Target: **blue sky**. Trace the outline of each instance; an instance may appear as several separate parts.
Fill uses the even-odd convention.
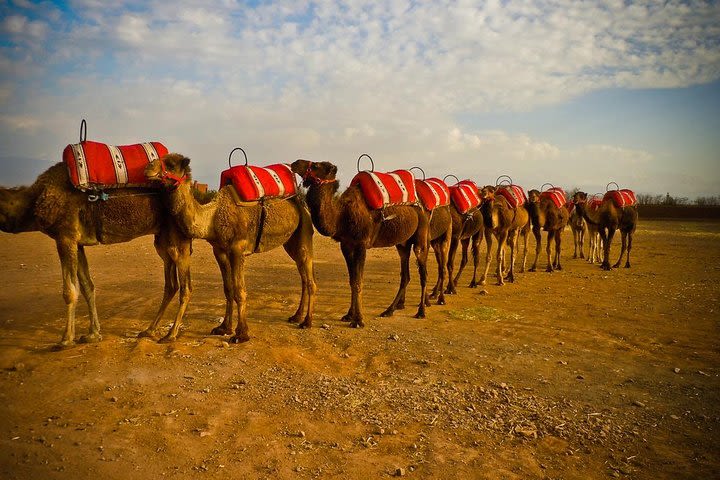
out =
[[[354,174],[359,154],[369,152],[378,171],[421,166],[428,176],[454,175],[487,185],[504,173],[528,189],[547,183],[599,193],[610,180],[639,192],[690,196],[720,195],[720,7],[716,2],[692,1],[645,2],[511,1],[232,1],[105,1],[33,2],[25,0],[0,0],[0,185],[26,184],[59,158],[66,144],[78,142],[80,119],[88,119],[88,139],[119,145],[154,140],[191,157],[194,177],[216,189],[229,152],[236,146],[244,147],[252,164],[287,162],[300,158],[334,162],[345,185]]]

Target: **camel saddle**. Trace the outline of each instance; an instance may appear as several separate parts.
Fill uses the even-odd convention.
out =
[[[589,208],[593,211],[595,211],[599,210],[603,202],[603,200],[599,198],[595,197],[592,197],[587,203]]]
[[[374,210],[383,208],[392,205],[413,204],[417,204],[417,197],[413,174],[408,170],[396,170],[388,173],[382,173],[371,171],[362,171],[355,175],[350,185],[359,185],[361,191],[369,208]]]
[[[514,209],[523,205],[527,202],[527,197],[522,187],[512,184],[510,185],[502,185],[497,187],[496,193],[502,195],[507,201],[510,207]]]
[[[150,142],[138,144],[121,146],[113,146],[102,143],[90,141],[81,141],[80,143],[67,145],[63,152],[63,160],[67,167],[71,182],[75,187],[83,191],[110,188],[133,187],[154,187],[146,178],[144,171],[146,166],[151,162],[158,159],[168,153],[168,149],[162,144],[158,142]]]
[[[611,190],[606,192],[602,200],[611,199],[616,207],[620,208],[628,206],[633,206],[637,204],[637,200],[635,195],[633,191],[628,189],[622,189],[618,190]]]
[[[460,214],[465,214],[470,210],[477,207],[481,202],[478,192],[477,184],[471,180],[466,179],[454,185],[449,187],[451,199]]]
[[[450,192],[446,183],[441,179],[433,177],[425,180],[416,179],[415,184],[416,190],[422,204],[428,211],[431,211],[438,207],[449,205],[450,199]]]
[[[566,205],[567,201],[565,193],[563,189],[559,187],[553,187],[545,191],[541,192],[541,197],[550,198],[553,202],[556,207],[560,208]]]
[[[274,164],[265,167],[241,165],[234,166],[222,172],[220,180],[220,188],[229,185],[233,186],[242,201],[256,201],[266,198],[285,198],[295,195],[297,191],[295,175],[287,164]]]

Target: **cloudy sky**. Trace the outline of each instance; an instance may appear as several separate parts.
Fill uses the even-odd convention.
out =
[[[80,120],[88,120],[88,139],[118,145],[154,140],[191,157],[194,177],[216,189],[230,151],[238,145],[246,149],[251,164],[263,165],[302,158],[335,162],[345,185],[355,172],[358,155],[369,152],[378,171],[421,166],[429,177],[451,174],[487,185],[504,173],[528,189],[547,183],[594,192],[603,191],[610,180],[641,193],[666,193],[691,197],[720,194],[720,4],[694,0],[581,2],[577,0],[528,1],[322,0],[252,1],[166,0],[73,0],[66,2],[0,0],[0,185],[27,183],[60,157],[65,145],[78,142]]]

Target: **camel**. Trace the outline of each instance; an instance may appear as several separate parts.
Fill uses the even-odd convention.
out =
[[[75,344],[76,306],[81,293],[89,308],[90,320],[89,333],[78,338],[81,343],[97,342],[102,339],[96,305],[95,290],[85,252],[85,246],[126,242],[138,237],[151,234],[155,235],[154,246],[164,265],[164,295],[153,324],[160,322],[168,305],[179,289],[180,304],[174,323],[179,324],[186,309],[191,294],[190,271],[191,239],[181,233],[173,219],[168,217],[158,191],[141,188],[114,188],[107,198],[91,202],[88,195],[73,187],[65,164],[59,162],[40,175],[32,186],[0,190],[0,230],[11,233],[35,231],[43,232],[55,241],[61,265],[63,285],[63,297],[66,304],[66,326],[62,339],[55,348],[66,348]]]
[[[536,242],[536,252],[534,261],[529,271],[536,271],[538,258],[540,253],[542,240],[541,229],[547,232],[547,242],[546,246],[547,260],[546,272],[551,272],[562,269],[560,258],[562,233],[569,220],[569,213],[564,203],[558,208],[549,196],[541,195],[540,191],[533,189],[528,192],[528,197],[529,203],[528,210],[532,224],[532,229]],[[555,245],[555,254],[551,260],[551,245],[554,239]]]
[[[177,153],[170,153],[148,164],[144,173],[149,180],[162,182],[164,198],[174,219],[185,234],[193,238],[205,239],[211,246],[221,271],[226,304],[225,315],[222,324],[212,330],[213,335],[232,335],[233,307],[237,308],[237,327],[229,342],[240,343],[250,340],[246,314],[246,286],[244,276],[245,256],[255,253],[265,252],[282,245],[288,254],[295,262],[301,278],[302,287],[300,303],[295,313],[288,321],[299,324],[301,328],[311,328],[316,294],[316,286],[313,265],[313,230],[310,215],[297,197],[256,202],[240,202],[233,187],[229,185],[223,186],[211,202],[201,205],[194,198],[191,191],[192,178],[189,158]],[[174,325],[170,336],[177,333]]]
[[[480,284],[485,284],[489,269],[492,246],[492,239],[494,235],[498,242],[496,258],[497,266],[497,285],[504,285],[503,267],[505,263],[505,245],[510,246],[510,259],[508,263],[507,281],[514,282],[514,273],[515,251],[517,244],[518,236],[523,232],[525,239],[525,252],[527,248],[527,226],[529,222],[529,213],[523,206],[512,208],[503,195],[496,194],[496,186],[484,186],[479,193],[482,200],[481,209],[484,222],[484,229],[487,247],[485,270],[480,280]],[[523,258],[523,270],[525,261]]]
[[[479,208],[474,208],[463,214],[460,213],[454,204],[450,204],[450,212],[452,219],[452,237],[449,250],[447,266],[448,272],[448,285],[446,289],[446,294],[457,294],[457,285],[464,268],[468,261],[468,250],[471,246],[474,264],[473,267],[473,277],[469,285],[470,288],[474,288],[481,284],[476,277],[480,259],[480,255],[479,251],[483,236],[483,217]],[[454,260],[459,246],[461,246],[461,260],[457,272],[453,278],[454,264]]]
[[[580,258],[584,259],[584,253],[583,253],[585,237],[588,230],[586,223],[573,202],[571,200],[566,206],[566,207],[570,213],[569,220],[569,224],[573,235],[574,251],[572,259]]]
[[[611,243],[616,230],[621,230],[621,252],[617,262],[611,268],[618,268],[627,250],[625,268],[630,268],[630,254],[632,247],[633,235],[636,229],[638,217],[637,207],[633,206],[617,207],[611,198],[604,198],[598,210],[587,208],[587,194],[583,192],[577,192],[574,197],[574,201],[587,223],[597,228],[602,242],[603,250],[603,260],[601,266],[602,270],[611,270],[609,258]]]
[[[291,164],[291,169],[302,177],[304,186],[308,188],[306,198],[314,225],[321,235],[330,237],[339,243],[348,269],[351,292],[351,302],[347,313],[341,320],[350,322],[350,327],[364,327],[362,302],[363,276],[367,249],[395,246],[400,256],[401,270],[400,287],[391,305],[380,315],[384,317],[391,316],[395,310],[404,309],[405,291],[410,278],[409,263],[411,249],[417,258],[421,289],[419,306],[414,318],[425,318],[427,266],[429,227],[428,218],[419,205],[392,205],[382,210],[371,210],[367,205],[359,186],[351,185],[339,196],[335,195],[339,186],[336,176],[337,167],[329,162],[315,162],[299,159]]]

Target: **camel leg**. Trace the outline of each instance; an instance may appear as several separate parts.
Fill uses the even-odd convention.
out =
[[[426,306],[424,300],[426,296],[427,288],[427,261],[429,246],[426,238],[415,244],[413,248],[417,261],[421,288],[418,312],[413,317],[420,319],[425,318],[425,314]]]
[[[394,299],[388,308],[379,315],[382,317],[388,317],[392,316],[395,310],[404,309],[405,303],[406,287],[410,280],[409,261],[411,250],[411,246],[408,244],[400,244],[396,246],[400,259],[400,283],[399,288]],[[424,297],[422,297],[421,302],[424,306]]]
[[[230,257],[233,291],[233,299],[236,305],[237,317],[237,324],[235,333],[230,339],[230,343],[242,343],[250,340],[246,315],[247,297],[246,286],[244,276],[244,266],[245,258],[243,250],[238,248],[230,251]]]
[[[441,240],[437,240],[431,243],[432,245],[438,269],[438,274],[436,283],[426,299],[426,306],[430,306],[430,300],[438,298],[438,294],[443,292],[442,289],[444,284],[444,280],[446,265],[446,256],[444,261],[442,249],[443,245]]]
[[[574,247],[573,259],[576,259],[578,256],[578,254],[579,232],[574,228],[576,227],[572,227],[571,230],[572,230]]]
[[[468,249],[470,238],[461,239],[461,261],[457,272],[453,281],[455,287],[459,283],[459,279],[462,273],[462,272],[468,261]]]
[[[231,267],[229,258],[226,252],[219,248],[213,246],[213,253],[221,273],[223,288],[223,292],[226,300],[225,313],[222,324],[211,329],[211,335],[230,335],[233,331],[232,326],[233,304],[233,284],[231,276]]]
[[[180,304],[173,323],[167,335],[159,340],[160,343],[168,343],[172,342],[176,339],[182,324],[182,320],[190,300],[192,291],[191,283],[190,262],[191,241],[184,241],[182,242],[175,242],[177,247],[170,249],[177,274],[177,279],[179,287],[179,300]]]
[[[292,323],[298,323],[302,320],[298,327],[303,328],[310,328],[312,325],[312,318],[316,296],[317,287],[315,280],[313,261],[313,250],[312,237],[313,233],[311,220],[307,212],[301,212],[302,218],[301,223],[290,239],[284,246],[285,250],[295,262],[301,278],[302,290],[300,303],[295,314],[287,320]]]
[[[459,237],[453,236],[450,242],[450,246],[448,251],[447,268],[447,287],[445,291],[446,294],[455,294],[457,293],[453,275],[454,267],[454,262],[456,253],[460,242]]]
[[[517,230],[509,234],[508,241],[508,245],[510,249],[510,253],[509,268],[506,280],[511,283],[514,283],[514,265],[516,257],[516,250],[518,239],[519,232]]]
[[[553,265],[554,269],[559,271],[562,270],[561,261],[561,252],[562,234],[562,230],[556,232],[555,241],[555,256],[553,261]]]
[[[552,272],[553,270],[551,258],[551,253],[552,245],[555,235],[555,230],[549,230],[547,235],[546,242],[546,251],[547,261],[546,272]]]
[[[533,263],[528,271],[535,272],[536,270],[538,260],[541,249],[541,238],[542,240],[540,228],[533,226],[532,231],[535,238],[536,243],[535,256]]]
[[[362,311],[362,286],[364,269],[364,265],[366,257],[366,249],[361,246],[348,245],[341,243],[341,250],[344,256],[348,270],[351,293],[351,304],[347,314],[341,319],[344,321],[349,321],[351,327],[355,328],[364,326]]]
[[[179,289],[177,275],[177,268],[171,257],[169,252],[170,248],[168,240],[164,235],[155,235],[154,244],[156,251],[163,261],[164,277],[164,291],[162,301],[154,319],[146,329],[138,334],[138,337],[157,338],[157,328],[169,304],[172,300]]]
[[[508,231],[501,231],[497,237],[498,243],[496,256],[496,260],[497,264],[496,271],[497,285],[500,286],[504,285],[503,272],[505,260],[505,245],[507,241],[508,235]]]
[[[583,251],[584,249],[585,232],[586,234],[585,228],[581,228],[579,232],[579,255],[580,259],[585,259]]]
[[[617,262],[613,265],[613,268],[618,268],[620,265],[626,250],[627,244],[627,233],[621,230],[621,250],[620,255]]]
[[[62,276],[63,282],[63,297],[66,304],[66,328],[61,341],[54,347],[58,349],[69,347],[74,345],[75,327],[75,313],[79,295],[78,274],[78,246],[73,240],[57,240],[56,244],[61,263]]]
[[[493,238],[492,240],[493,235],[490,229],[485,229],[484,233],[486,242],[486,246],[485,267],[479,283],[481,285],[485,285],[490,266],[491,254],[492,250]]]
[[[484,233],[482,229],[472,237],[471,244],[473,259],[473,277],[471,282],[469,286],[471,288],[476,288],[480,284],[477,279],[477,275],[480,259],[480,252],[479,252],[482,239]]]
[[[631,231],[627,233],[628,237],[627,250],[627,257],[626,261],[625,268],[630,268],[630,253],[632,248],[633,236],[633,232]]]
[[[528,232],[526,231],[522,233],[523,243],[523,250],[522,261],[520,271],[522,273],[525,273],[527,255],[528,241]]]
[[[604,270],[610,270],[611,268],[609,258],[611,242],[615,232],[614,228],[608,228],[606,233],[605,228],[601,228],[600,231],[603,244],[603,261],[600,267]]]
[[[80,342],[85,343],[90,343],[99,342],[102,338],[100,331],[100,325],[97,312],[94,284],[90,276],[89,267],[83,245],[78,247],[78,279],[81,292],[87,303],[90,315],[90,320],[89,333],[80,337]]]

